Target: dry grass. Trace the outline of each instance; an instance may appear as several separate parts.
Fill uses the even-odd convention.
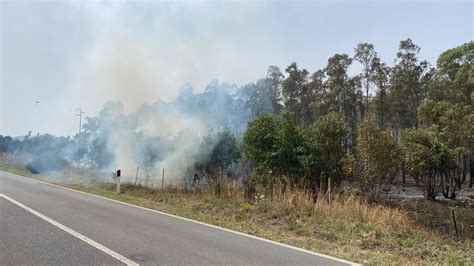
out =
[[[380,205],[371,204],[363,198],[352,195],[346,196],[342,196],[338,194],[332,194],[329,202],[329,195],[320,196],[314,201],[310,193],[296,189],[289,189],[284,193],[273,193],[271,200],[272,207],[280,210],[289,215],[293,215],[297,217],[303,217],[307,216],[314,217],[325,217],[325,219],[342,219],[348,224],[358,224],[362,223],[374,225],[376,228],[383,229],[398,230],[405,227],[410,220],[408,215],[405,211]]]
[[[435,231],[427,229],[416,222],[407,211],[368,202],[362,198],[349,195],[331,195],[331,203],[328,202],[328,197],[321,196],[314,202],[310,194],[304,191],[293,188],[281,189],[277,188],[270,194],[260,194],[250,201],[243,199],[241,190],[232,188],[232,184],[226,185],[217,198],[211,191],[198,193],[187,191],[179,191],[175,189],[162,191],[126,184],[122,185],[123,193],[118,195],[114,193],[114,185],[105,183],[97,183],[91,186],[87,181],[91,176],[87,173],[78,180],[85,180],[85,185],[78,182],[66,186],[79,190],[166,212],[243,232],[304,248],[351,260],[368,264],[395,264],[399,265],[412,264],[474,264],[474,259],[472,255],[473,242],[469,239],[457,241],[450,237],[444,236]],[[46,176],[32,176],[35,178],[46,179]],[[0,168],[4,167],[0,162]]]

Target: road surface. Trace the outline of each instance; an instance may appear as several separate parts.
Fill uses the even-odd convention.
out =
[[[312,265],[348,265],[350,262],[284,245],[216,227],[126,204],[67,189],[0,171],[0,265],[35,264],[56,264],[137,265]]]

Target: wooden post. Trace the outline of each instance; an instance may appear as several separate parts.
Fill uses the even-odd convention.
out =
[[[162,176],[162,184],[161,188],[163,191],[164,187],[164,176],[165,170],[163,167]]]
[[[135,185],[137,185],[137,181],[138,177],[139,167],[137,166],[136,174]]]
[[[329,206],[331,203],[331,179],[332,178],[328,177],[328,192]]]
[[[456,237],[457,239],[459,238],[458,234],[458,230],[456,221],[455,216],[454,209],[452,209],[452,215],[454,223],[456,233]]]

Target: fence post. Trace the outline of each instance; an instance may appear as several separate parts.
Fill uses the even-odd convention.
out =
[[[331,203],[331,179],[332,178],[328,177],[328,194],[329,206]]]
[[[164,187],[164,176],[165,170],[163,167],[162,176],[162,184],[161,188],[163,191]]]
[[[459,238],[458,234],[458,230],[456,221],[455,216],[454,209],[452,209],[452,215],[454,223],[456,233],[456,237],[457,239]]]
[[[138,177],[139,167],[137,166],[136,174],[135,185],[137,185],[137,181]]]

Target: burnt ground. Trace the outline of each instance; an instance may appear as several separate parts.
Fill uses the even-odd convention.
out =
[[[447,236],[456,237],[456,230],[454,223],[452,211],[454,210],[454,214],[456,220],[459,238],[474,239],[474,188],[468,188],[468,180],[459,191],[455,200],[445,199],[440,192],[436,200],[427,200],[420,189],[411,178],[407,178],[405,186],[403,186],[401,179],[395,181],[390,191],[380,199],[380,203],[393,207],[402,209],[407,211],[412,218],[419,224],[423,226],[436,231]]]

